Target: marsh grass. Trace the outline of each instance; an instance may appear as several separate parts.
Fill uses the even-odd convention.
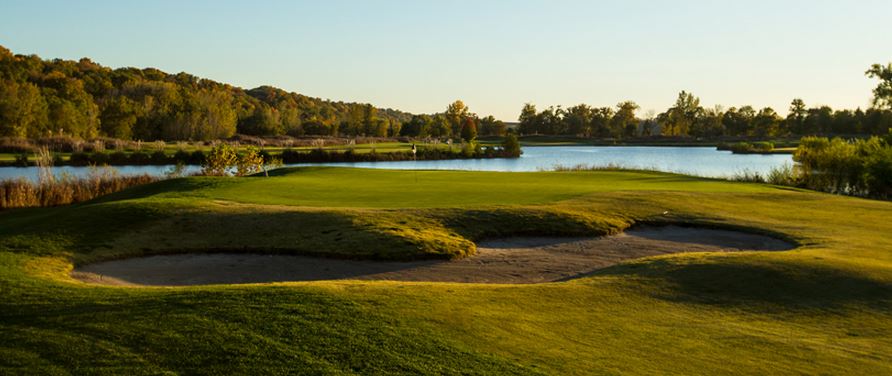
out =
[[[663,171],[655,167],[643,167],[611,162],[603,165],[593,165],[587,164],[565,165],[557,164],[549,168],[540,168],[536,171],[543,172],[547,172],[551,171],[556,172],[572,172],[595,171],[632,171],[655,172],[664,172],[675,173],[670,171]]]
[[[802,185],[803,177],[801,170],[790,164],[786,164],[779,167],[771,169],[767,174],[762,174],[758,172],[750,170],[741,170],[727,179],[736,182],[765,183],[775,185],[798,187]]]
[[[84,177],[75,177],[65,174],[55,176],[52,169],[52,165],[41,166],[38,183],[25,178],[9,179],[0,180],[0,210],[14,208],[59,206],[86,201],[135,186],[158,181],[162,178],[148,175],[121,176],[115,169],[107,167],[100,168],[92,167]]]

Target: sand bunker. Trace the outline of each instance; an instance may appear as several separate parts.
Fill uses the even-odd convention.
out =
[[[687,252],[723,252],[745,250],[784,250],[794,248],[790,243],[767,236],[724,230],[668,226],[635,228],[619,235],[594,238],[566,238],[522,237],[485,241],[478,244],[478,255],[455,261],[423,261],[401,262],[361,261],[282,255],[234,254],[188,254],[144,257],[98,263],[80,267],[72,273],[73,277],[86,282],[117,285],[181,285],[234,284],[293,281],[335,280],[342,279],[486,283],[537,283],[566,280],[631,259],[663,254]]]

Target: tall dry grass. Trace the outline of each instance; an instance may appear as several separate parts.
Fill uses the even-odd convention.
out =
[[[86,176],[80,177],[74,177],[69,175],[53,176],[51,166],[47,172],[50,178],[44,177],[42,170],[40,180],[36,182],[23,178],[0,180],[0,210],[14,208],[59,206],[86,201],[131,187],[161,180],[161,178],[148,175],[121,176],[112,167],[92,168]]]

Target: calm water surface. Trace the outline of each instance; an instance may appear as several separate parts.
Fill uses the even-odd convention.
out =
[[[778,167],[793,164],[792,157],[788,155],[737,155],[727,151],[718,151],[713,147],[687,147],[601,146],[531,147],[523,147],[524,154],[518,159],[492,159],[425,161],[377,162],[310,164],[289,165],[289,166],[310,165],[325,165],[370,168],[405,169],[432,169],[498,171],[535,171],[552,169],[556,166],[574,166],[582,164],[593,166],[607,166],[614,165],[631,168],[643,168],[710,177],[726,177],[745,171],[765,174]],[[172,166],[115,166],[121,174],[144,174],[162,175],[171,170]],[[2,167],[0,171],[0,179],[22,177],[37,179],[37,167]],[[89,173],[89,167],[62,166],[54,168],[57,173],[67,173],[77,176]],[[200,169],[196,166],[189,166],[186,172],[194,172]]]

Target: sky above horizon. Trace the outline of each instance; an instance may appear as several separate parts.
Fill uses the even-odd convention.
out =
[[[803,98],[807,105],[829,105],[835,108],[868,107],[875,82],[863,74],[871,64],[892,62],[892,0],[830,1],[820,0],[728,1],[693,0],[672,2],[634,1],[263,1],[160,0],[141,2],[99,1],[0,1],[0,44],[18,54],[36,54],[44,58],[78,59],[85,56],[107,67],[154,67],[171,73],[184,72],[246,88],[270,85],[312,96],[336,100],[365,102],[415,113],[439,113],[453,100],[462,99],[478,116],[493,115],[504,121],[515,121],[524,103],[531,102],[538,106],[588,104],[601,107],[632,99],[642,106],[639,116],[666,110],[682,89],[696,94],[704,105],[772,107],[784,115],[792,98]]]

